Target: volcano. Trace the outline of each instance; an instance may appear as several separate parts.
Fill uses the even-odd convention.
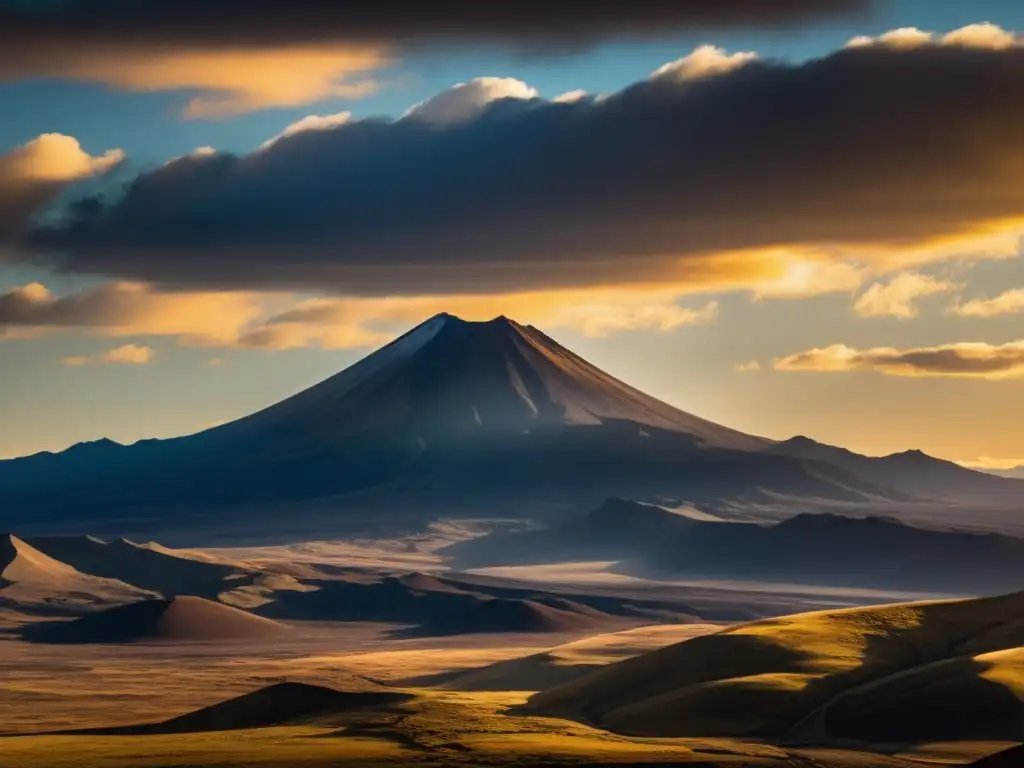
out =
[[[442,313],[320,384],[245,418],[184,438],[142,441],[127,447],[108,440],[77,446],[61,454],[41,454],[0,463],[0,506],[9,516],[44,520],[177,515],[182,509],[205,514],[233,507],[329,500],[338,511],[366,505],[376,510],[494,511],[533,516],[548,503],[592,505],[609,496],[665,496],[695,503],[725,500],[741,502],[794,497],[852,503],[907,500],[908,493],[812,455],[787,452],[782,444],[724,427],[684,412],[643,393],[593,366],[537,329],[502,317],[473,323]]]

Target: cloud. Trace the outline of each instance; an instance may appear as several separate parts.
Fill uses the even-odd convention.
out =
[[[1002,50],[1021,43],[1019,36],[996,25],[987,22],[970,25],[946,34],[941,42],[946,45],[955,45],[978,48],[986,48],[994,50]]]
[[[652,73],[652,77],[657,78],[684,80],[691,80],[728,73],[757,60],[758,56],[753,52],[744,52],[729,54],[722,49],[712,45],[705,45],[699,47],[690,54],[675,61],[664,64]]]
[[[994,50],[1004,50],[1021,45],[1021,38],[1015,33],[988,22],[969,25],[939,36],[915,27],[908,27],[892,30],[876,37],[864,36],[855,37],[848,43],[848,47],[863,47],[875,45],[898,49],[907,49],[935,45]]]
[[[93,176],[104,174],[124,160],[125,154],[121,149],[113,149],[95,157],[85,152],[75,138],[57,133],[46,133],[0,156],[0,244],[24,226],[33,214],[55,199],[72,183]]]
[[[266,149],[283,138],[307,131],[318,131],[331,129],[348,124],[352,118],[352,113],[348,111],[326,115],[308,115],[290,124],[279,133],[261,145],[261,149]],[[212,151],[206,154],[216,154]]]
[[[1024,289],[1019,288],[1009,290],[991,299],[975,299],[960,304],[952,309],[956,314],[966,317],[976,317],[985,318],[1003,315],[1024,313]]]
[[[0,294],[0,329],[7,328],[38,333],[65,330],[87,330],[105,336],[153,335],[176,336],[197,344],[232,343],[247,325],[260,317],[262,310],[257,297],[245,293],[195,292],[160,292],[142,284],[117,282],[102,285],[92,289],[63,296],[55,296],[41,283],[32,283]]]
[[[759,361],[754,360],[748,362],[736,364],[734,367],[734,371],[741,373],[752,373],[761,371],[761,365]]]
[[[877,45],[898,49],[916,48],[931,44],[933,40],[933,34],[914,27],[905,27],[888,31],[876,37],[864,36],[858,36],[849,41],[848,47],[862,47]]]
[[[589,337],[602,337],[631,330],[670,331],[686,325],[709,323],[717,317],[718,304],[712,300],[694,308],[680,304],[687,291],[650,286],[631,290],[584,290],[471,295],[364,297],[303,297],[292,294],[264,294],[241,292],[165,292],[143,284],[119,282],[57,297],[41,283],[31,283],[0,294],[0,338],[33,338],[45,333],[75,331],[108,337],[156,335],[174,337],[181,345],[279,350],[312,347],[331,349],[375,347],[386,343],[413,325],[444,311],[472,320],[486,320],[503,313],[527,323],[574,330]],[[215,358],[209,364],[220,365],[224,360]]]
[[[954,290],[957,285],[915,272],[904,272],[895,276],[887,283],[873,283],[859,298],[854,305],[854,311],[859,315],[865,317],[881,317],[885,316],[908,319],[918,316],[917,299]]]
[[[866,271],[863,266],[840,260],[831,261],[811,252],[802,252],[796,249],[779,249],[774,255],[779,264],[785,265],[783,271],[771,279],[754,286],[754,299],[772,298],[777,299],[793,299],[833,293],[853,292],[862,284]]]
[[[605,337],[612,334],[627,331],[650,330],[665,332],[687,325],[710,323],[718,316],[718,302],[712,301],[697,309],[680,306],[673,301],[653,302],[648,299],[634,304],[609,302],[603,303],[593,301],[574,306],[568,306],[555,313],[548,323],[553,327],[567,327],[576,329],[590,337]]]
[[[302,301],[252,327],[238,339],[239,346],[269,349],[286,349],[313,346],[328,348],[351,348],[376,346],[387,342],[412,325],[440,312],[447,312],[469,320],[487,320],[501,314],[549,329],[569,328],[593,339],[623,332],[644,330],[666,332],[688,325],[710,323],[717,317],[718,304],[712,301],[695,308],[679,305],[680,292],[652,288],[632,290],[582,290],[490,295],[400,296],[374,298],[319,298]]]
[[[918,377],[953,377],[997,380],[1024,377],[1024,341],[1017,341],[1000,345],[968,342],[900,350],[889,346],[861,350],[840,344],[822,348],[816,348],[774,360],[774,369],[784,371],[842,372],[857,371],[872,371],[888,375]]]
[[[502,99],[532,100],[538,97],[538,91],[520,80],[514,78],[480,77],[466,83],[460,83],[412,107],[405,113],[405,117],[441,125],[468,121],[481,114],[488,105]]]
[[[407,52],[441,47],[493,45],[546,55],[577,51],[604,39],[665,37],[684,29],[761,25],[783,25],[864,10],[871,0],[691,0],[682,4],[647,0],[606,8],[576,0],[531,7],[526,14],[520,7],[504,4],[460,2],[410,4],[325,2],[318,0],[162,0],[130,4],[115,0],[70,0],[43,8],[5,3],[0,8],[0,81],[43,77],[95,82],[135,91],[200,90],[185,109],[189,117],[218,117],[268,107],[291,107],[327,98],[358,98],[377,87],[375,72]]]
[[[600,100],[562,103],[500,99],[486,105],[473,117],[442,125],[414,119],[350,121],[332,128],[294,133],[251,155],[187,158],[137,177],[118,198],[84,201],[63,224],[39,229],[22,245],[28,258],[47,260],[69,270],[179,287],[293,290],[358,295],[499,293],[632,284],[690,285],[695,291],[744,286],[766,297],[855,289],[865,277],[949,259],[1003,257],[1019,253],[1024,210],[1024,48],[993,50],[934,43],[909,49],[874,46],[853,47],[807,63],[753,61],[721,74],[694,80],[655,76]],[[843,100],[822,99],[820,94],[842,92]]]
[[[203,93],[190,99],[184,109],[184,116],[190,118],[223,118],[260,109],[295,107],[330,98],[354,99],[363,97],[377,90],[379,84],[369,73],[391,65],[391,59],[383,49],[373,46],[344,46],[321,44],[275,48],[271,50],[241,49],[154,51],[142,58],[135,52],[99,52],[77,61],[71,72],[52,71],[45,74],[104,83],[137,92],[196,89]]]
[[[63,364],[69,366],[81,366],[91,364],[115,364],[144,365],[152,361],[154,353],[150,347],[133,344],[127,344],[93,356],[81,356],[67,357],[62,360]]]
[[[561,94],[552,99],[556,103],[573,103],[594,97],[586,91],[581,89],[576,89]]]

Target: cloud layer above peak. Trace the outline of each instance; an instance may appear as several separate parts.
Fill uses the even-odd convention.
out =
[[[42,4],[0,0],[0,82],[39,77],[94,82],[138,92],[198,89],[185,108],[186,117],[217,118],[269,107],[291,107],[329,98],[358,98],[378,89],[378,74],[408,53],[451,46],[497,46],[548,56],[578,50],[606,40],[670,35],[681,30],[790,24],[866,10],[872,0],[694,0],[672,3],[651,0],[598,4],[575,0],[531,6],[527,13],[518,5],[457,1],[396,4],[387,0],[370,3],[333,2],[329,0],[155,0],[128,3],[121,0],[71,0]]]
[[[401,120],[352,120],[343,114],[303,120],[251,155],[194,154],[137,177],[119,197],[79,200],[62,223],[39,229],[19,245],[24,254],[71,270],[175,287],[322,291],[348,295],[485,293],[643,283],[707,290],[754,286],[761,295],[806,295],[815,285],[784,288],[802,275],[822,275],[850,291],[863,276],[961,256],[1014,256],[1024,225],[1024,48],[948,45],[938,41],[913,46],[857,45],[796,65],[704,47],[614,95],[545,102],[521,81],[488,77],[463,84],[419,105]]]

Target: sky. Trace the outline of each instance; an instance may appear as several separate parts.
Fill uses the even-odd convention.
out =
[[[244,415],[319,382],[439,311],[482,320],[502,314],[539,327],[611,374],[687,411],[748,432],[781,439],[800,434],[875,456],[911,448],[972,465],[1004,468],[1024,462],[1024,45],[1024,5],[1012,0],[827,0],[634,2],[610,12],[570,1],[535,13],[454,2],[429,11],[376,2],[372,11],[307,1],[0,2],[0,457],[23,455],[108,436],[121,442],[191,433]]]

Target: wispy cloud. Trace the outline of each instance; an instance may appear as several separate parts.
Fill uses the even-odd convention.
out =
[[[593,338],[637,330],[670,331],[685,326],[712,322],[718,315],[717,301],[686,305],[686,290],[657,287],[634,289],[591,289],[495,294],[449,294],[437,296],[339,297],[305,298],[289,293],[266,294],[247,292],[166,292],[144,284],[114,282],[80,292],[57,296],[41,283],[32,283],[0,294],[0,332],[10,330],[26,336],[73,331],[108,337],[141,336],[168,336],[187,346],[235,347],[259,349],[326,348],[364,348],[386,343],[410,326],[444,311],[472,320],[487,319],[502,313],[550,328],[568,328]],[[224,363],[216,357],[210,364]]]
[[[889,347],[858,349],[841,344],[818,348],[779,358],[774,361],[774,369],[782,371],[813,372],[830,372],[871,371],[888,375],[918,377],[953,377],[997,380],[1024,377],[1024,340],[999,345],[977,342],[952,343],[945,345],[904,349]]]
[[[1004,315],[1024,313],[1024,289],[1017,288],[1007,291],[993,298],[987,299],[974,299],[955,306],[953,310],[956,314],[966,317],[976,317],[985,318]]]
[[[854,305],[854,311],[859,315],[865,317],[891,317],[906,319],[917,317],[918,313],[917,303],[919,299],[933,295],[947,293],[957,288],[956,284],[915,272],[905,272],[897,275],[885,283],[874,283],[860,296]]]
[[[154,353],[150,347],[133,344],[127,344],[92,356],[77,356],[67,357],[62,360],[63,364],[69,366],[82,366],[92,364],[111,364],[144,365],[153,361]]]

